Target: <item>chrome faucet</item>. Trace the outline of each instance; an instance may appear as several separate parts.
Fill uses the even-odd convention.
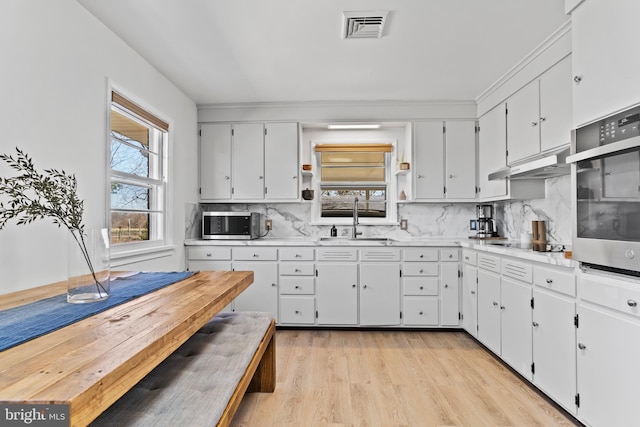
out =
[[[358,235],[362,235],[362,232],[358,232],[357,230],[357,226],[359,222],[358,219],[358,199],[357,196],[354,200],[353,211],[353,220],[352,239],[356,239]]]

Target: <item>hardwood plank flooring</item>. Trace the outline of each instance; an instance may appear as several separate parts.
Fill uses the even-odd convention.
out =
[[[285,427],[346,426],[541,426],[547,427],[579,425],[540,395],[537,391],[504,366],[464,332],[425,331],[313,330],[277,330],[276,335],[277,381],[275,393],[246,393],[231,426],[281,426]]]

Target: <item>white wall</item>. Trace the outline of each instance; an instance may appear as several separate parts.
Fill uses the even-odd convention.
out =
[[[109,82],[162,118],[169,121],[172,133],[169,177],[172,185],[169,198],[170,214],[170,228],[176,248],[172,255],[159,259],[118,267],[122,269],[145,270],[179,270],[184,268],[184,254],[185,204],[197,202],[197,112],[193,102],[104,26],[74,0],[5,0],[0,3],[0,121],[1,125],[0,152],[9,154],[17,146],[30,154],[39,168],[58,168],[77,175],[80,196],[85,202],[85,224],[89,228],[107,225],[106,138],[108,86]],[[66,279],[66,230],[59,229],[47,219],[25,226],[8,225],[0,233],[0,294]],[[0,176],[13,175],[3,163],[0,167]]]

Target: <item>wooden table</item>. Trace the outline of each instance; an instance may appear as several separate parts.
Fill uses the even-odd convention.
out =
[[[253,282],[253,272],[200,272],[184,280],[135,299],[63,328],[0,353],[0,401],[20,403],[56,403],[69,404],[71,426],[87,425],[161,362]],[[0,296],[0,310],[66,292],[66,283],[64,282]]]

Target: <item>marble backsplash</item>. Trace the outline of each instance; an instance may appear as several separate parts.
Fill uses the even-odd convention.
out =
[[[564,176],[546,180],[546,198],[533,200],[494,202],[494,214],[499,235],[511,239],[520,239],[520,232],[531,232],[531,220],[543,220],[547,222],[548,238],[549,243],[571,245],[571,237],[570,176]],[[469,220],[475,218],[475,203],[405,203],[398,205],[398,218],[407,220],[408,226],[406,231],[400,230],[399,226],[370,226],[362,225],[358,228],[367,236],[380,236],[396,238],[467,238],[474,233],[469,230]],[[331,226],[310,224],[312,204],[308,202],[303,203],[251,204],[192,204],[187,206],[185,222],[187,238],[200,238],[200,219],[202,211],[248,211],[259,212],[273,221],[273,229],[268,236],[274,238],[292,238],[328,236]],[[340,236],[348,236],[352,227],[345,226],[337,226]]]

